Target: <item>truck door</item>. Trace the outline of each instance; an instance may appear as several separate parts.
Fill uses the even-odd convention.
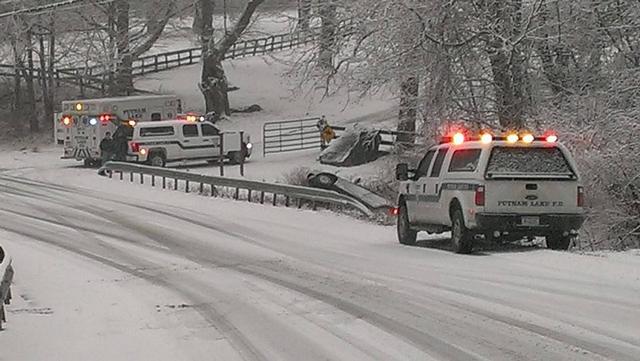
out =
[[[407,203],[410,216],[410,221],[418,223],[423,223],[424,218],[419,207],[420,199],[426,190],[426,184],[428,177],[428,172],[432,163],[436,150],[431,148],[426,154],[421,161],[420,161],[416,170],[414,181],[409,186],[409,199]]]
[[[428,178],[426,176],[421,195],[419,198],[418,209],[421,216],[420,222],[426,224],[440,224],[439,219],[441,218],[439,213],[443,210],[440,209],[440,201],[442,181],[442,168],[447,154],[450,148],[447,145],[439,148],[429,172]]]
[[[216,157],[220,156],[220,139],[222,135],[216,127],[211,124],[205,123],[200,124],[203,140],[204,145],[209,147],[204,149],[207,156]]]
[[[204,149],[206,144],[203,140],[203,138],[200,134],[198,124],[186,124],[182,126],[182,138],[180,144],[183,154],[182,159],[196,159],[206,157],[206,152]]]

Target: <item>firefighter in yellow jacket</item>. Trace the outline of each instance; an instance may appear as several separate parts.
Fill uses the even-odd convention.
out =
[[[336,136],[335,132],[333,129],[328,123],[325,117],[326,116],[322,116],[320,120],[318,120],[317,125],[318,130],[320,131],[321,149],[325,149],[328,145]]]

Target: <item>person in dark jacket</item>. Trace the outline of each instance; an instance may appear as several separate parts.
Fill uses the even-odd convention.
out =
[[[113,137],[114,159],[118,161],[126,161],[126,157],[128,152],[128,139],[126,129],[124,125],[120,125],[116,130]]]
[[[100,146],[102,163],[103,165],[107,162],[112,160],[114,155],[114,141],[111,136],[111,132],[107,132],[104,137],[99,146]]]

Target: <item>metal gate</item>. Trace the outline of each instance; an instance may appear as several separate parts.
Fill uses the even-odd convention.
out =
[[[263,156],[270,154],[294,151],[310,149],[320,149],[320,133],[316,125],[320,117],[270,122],[263,124]]]

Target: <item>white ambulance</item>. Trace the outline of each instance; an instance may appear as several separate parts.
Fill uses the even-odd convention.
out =
[[[64,101],[62,105],[62,112],[56,126],[62,127],[64,150],[63,159],[73,159],[84,161],[85,165],[95,165],[101,161],[100,143],[104,138],[107,132],[114,134],[119,125],[134,124],[141,122],[174,119],[182,112],[181,99],[173,95],[151,95],[149,96],[134,96]]]

